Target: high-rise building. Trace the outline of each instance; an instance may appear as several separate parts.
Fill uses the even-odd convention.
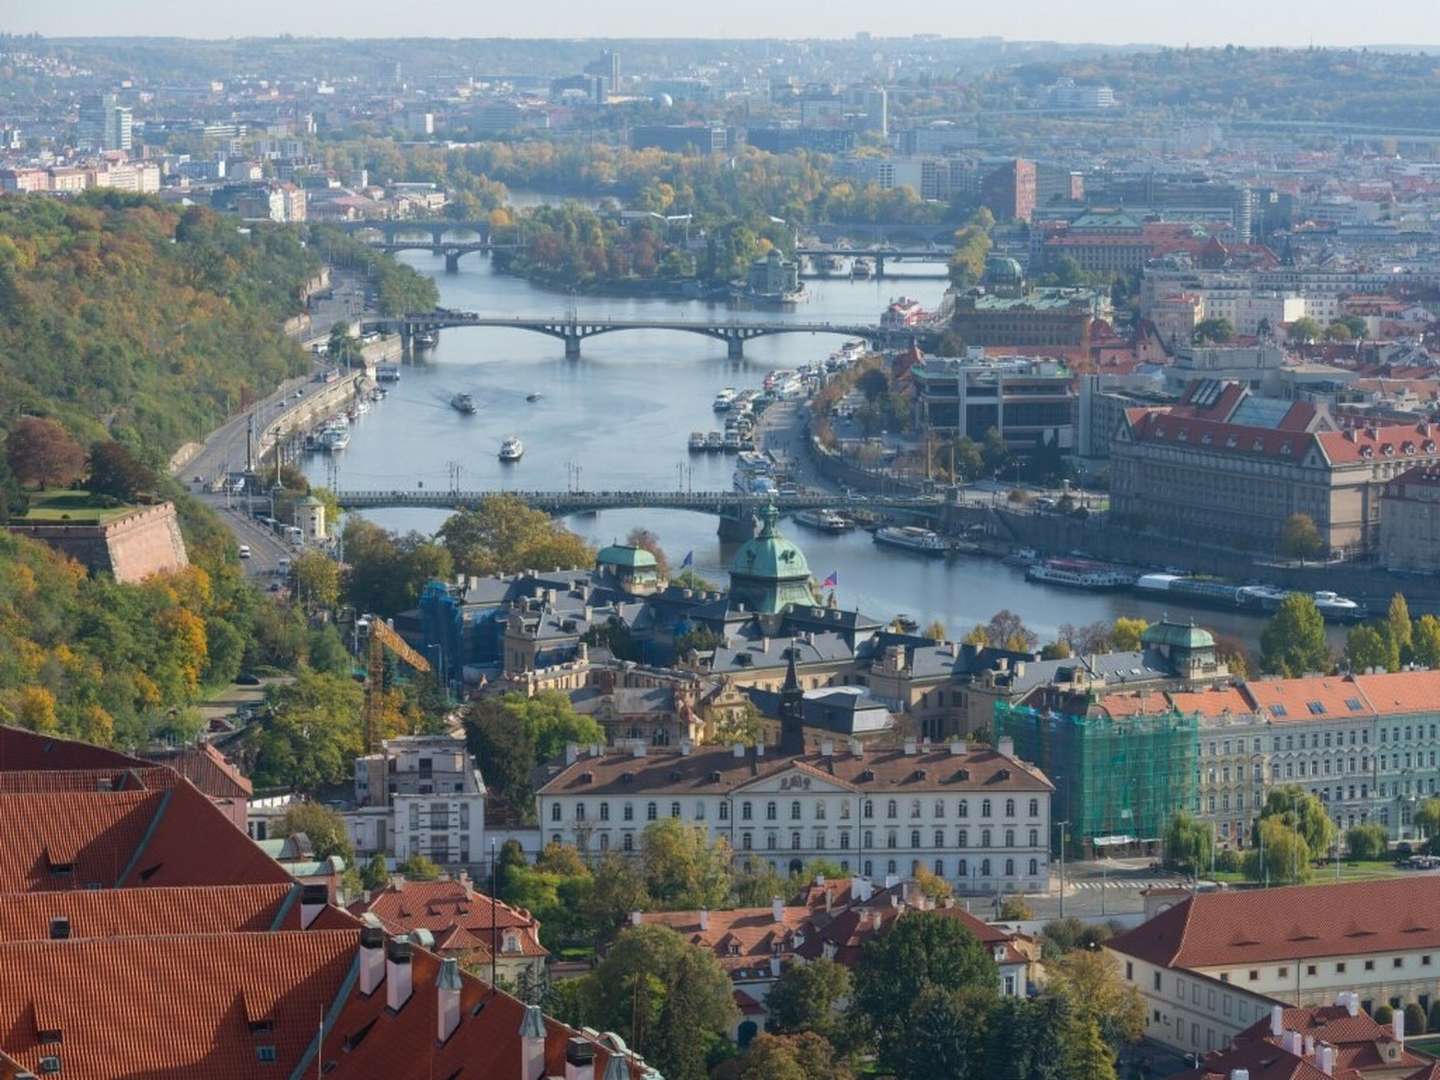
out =
[[[882,86],[877,86],[866,89],[862,98],[865,116],[864,126],[866,130],[876,133],[883,138],[888,136],[888,98],[886,89]]]
[[[1031,160],[1015,159],[991,171],[982,178],[980,187],[981,203],[1000,221],[1030,221],[1036,206],[1037,196],[1036,164]]]
[[[130,150],[132,146],[132,114],[129,107],[119,105],[114,93],[89,96],[81,102],[77,135],[77,144],[81,149],[94,150]]]

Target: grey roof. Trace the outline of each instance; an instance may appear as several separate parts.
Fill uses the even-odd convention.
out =
[[[608,692],[593,686],[573,691],[570,696],[572,705],[577,712],[584,714],[595,713],[608,698],[617,713],[628,715],[652,713],[672,713],[675,708],[674,687],[663,686],[653,687],[618,687]]]
[[[786,651],[793,644],[797,650],[797,661],[799,665],[850,660],[854,653],[844,637],[834,633],[815,634],[807,638],[776,637],[764,638],[753,624],[740,636],[734,636],[713,651],[711,670],[718,673],[784,666],[787,660]]]
[[[886,702],[876,697],[866,687],[820,687],[805,693],[802,702],[802,714],[805,727],[826,730],[842,736],[873,734],[893,729],[895,723],[894,716]],[[747,687],[746,694],[762,714],[772,717],[778,715],[781,694]]]
[[[1031,661],[1025,662],[1023,674],[1012,675],[1011,688],[1013,692],[1024,693],[1042,685],[1054,682],[1061,670],[1082,667],[1094,677],[1103,678],[1107,686],[1173,677],[1173,671],[1163,656],[1152,649],[1141,652],[1120,652],[1052,660]]]

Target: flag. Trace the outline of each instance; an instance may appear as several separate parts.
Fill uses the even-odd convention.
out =
[[[833,572],[827,576],[821,584],[821,588],[834,588],[838,586],[838,572]]]
[[[682,569],[693,565],[693,549],[686,554],[681,565]]]

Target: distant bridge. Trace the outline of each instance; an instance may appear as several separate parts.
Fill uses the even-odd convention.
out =
[[[338,491],[336,495],[339,505],[346,510],[407,507],[458,509],[477,506],[488,497],[508,494],[525,502],[530,507],[554,515],[616,509],[680,509],[733,517],[747,511],[754,512],[770,501],[782,512],[824,508],[910,511],[922,513],[940,513],[946,504],[941,496],[894,495],[782,494],[768,498],[731,491],[624,490],[602,491],[531,491],[420,489],[408,489]]]
[[[362,330],[399,334],[405,355],[410,355],[415,334],[460,327],[511,328],[544,334],[564,341],[566,358],[580,358],[580,342],[586,338],[624,330],[672,330],[700,335],[725,341],[730,359],[742,359],[744,342],[760,337],[794,333],[829,334],[861,339],[873,343],[894,339],[909,340],[914,330],[893,331],[877,325],[789,322],[731,321],[725,322],[659,319],[624,319],[583,317],[573,313],[559,316],[485,316],[470,312],[442,310],[432,312],[412,313],[396,317],[364,320]]]
[[[418,239],[408,240],[401,239],[390,241],[373,241],[368,246],[389,253],[408,251],[427,251],[436,255],[445,255],[447,273],[457,273],[460,256],[471,253],[489,253],[497,251],[520,251],[520,245],[496,243],[488,239],[473,241],[444,240],[437,242]]]

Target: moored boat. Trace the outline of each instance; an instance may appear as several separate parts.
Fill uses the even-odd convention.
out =
[[[931,530],[916,526],[886,526],[877,530],[873,535],[873,542],[930,555],[944,555],[948,549],[948,544],[944,539]]]
[[[794,515],[794,520],[799,524],[821,531],[835,533],[847,531],[852,527],[850,521],[833,509],[822,508],[800,511]]]
[[[1126,588],[1134,584],[1137,574],[1125,568],[1086,559],[1072,558],[1057,558],[1044,560],[1029,566],[1025,574],[1028,580],[1074,588],[1097,591]]]

